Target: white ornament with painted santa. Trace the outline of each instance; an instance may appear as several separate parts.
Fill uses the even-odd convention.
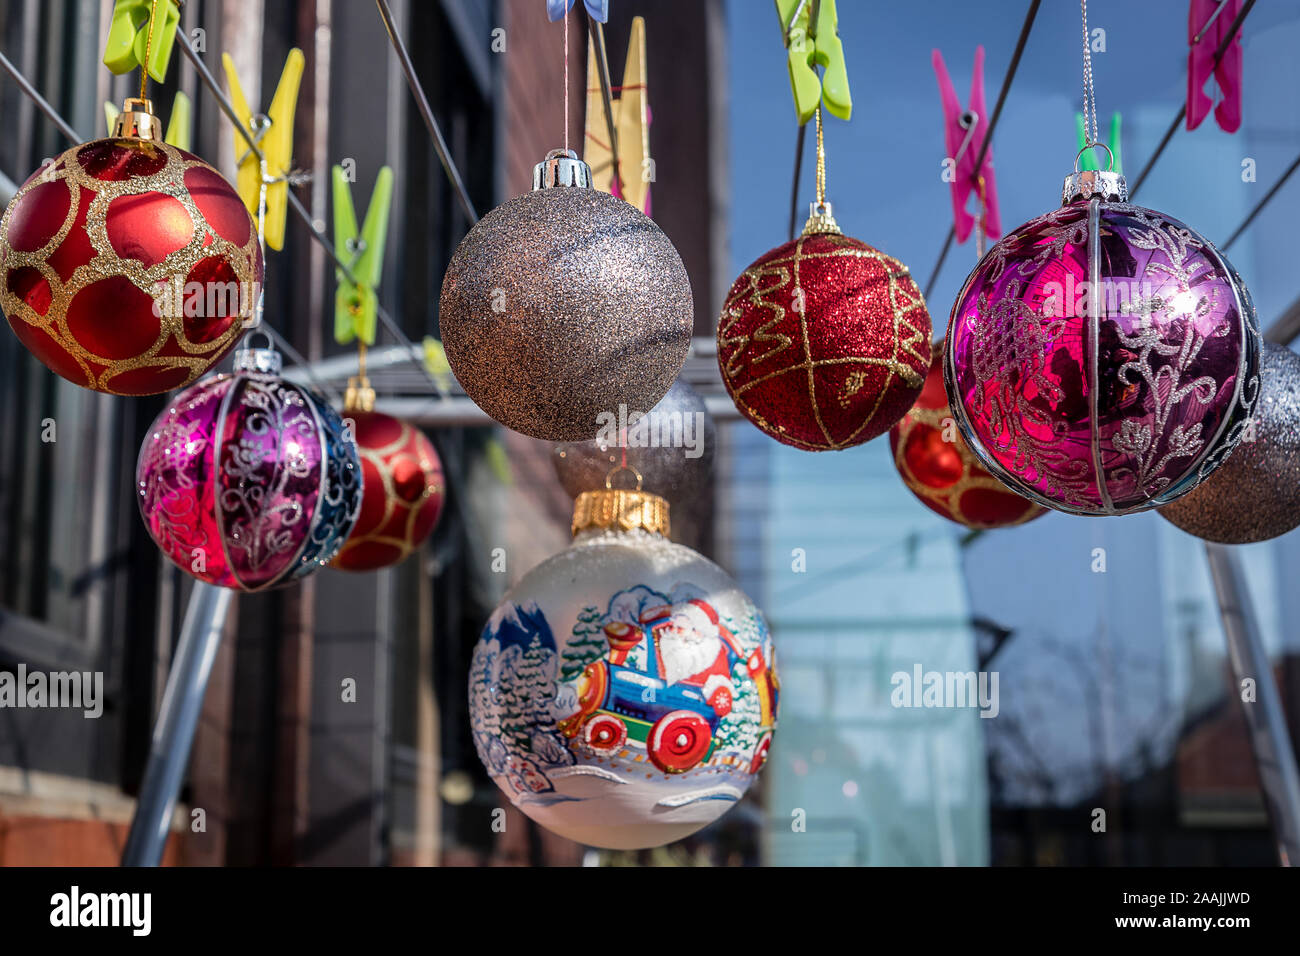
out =
[[[508,593],[487,624],[474,651],[469,684],[471,724],[477,751],[492,778],[523,813],[551,831],[586,845],[617,849],[655,847],[681,839],[713,821],[742,797],[765,762],[776,723],[779,687],[771,639],[760,611],[721,568],[693,550],[668,540],[668,503],[648,492],[607,488],[581,494],[575,503],[572,546],[533,569]]]

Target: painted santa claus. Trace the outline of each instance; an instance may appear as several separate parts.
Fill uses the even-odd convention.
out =
[[[700,599],[690,599],[668,606],[648,609],[642,616],[643,622],[651,628],[659,656],[661,676],[668,685],[680,684],[698,687],[703,697],[721,718],[730,712],[735,691],[731,668],[740,655],[734,638],[720,622],[718,615],[711,605]]]

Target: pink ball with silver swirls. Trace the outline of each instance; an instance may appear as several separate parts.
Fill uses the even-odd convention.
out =
[[[314,391],[278,377],[278,355],[269,349],[237,352],[236,374],[211,376],[180,393],[155,420],[142,447],[137,466],[137,500],[147,528],[162,552],[181,569],[207,583],[243,591],[257,591],[292,583],[331,561],[350,534],[361,507],[362,479],[357,447],[337,413]]]
[[[991,248],[966,281],[952,311],[944,358],[946,386],[954,416],[975,453],[992,474],[1018,493],[1055,510],[1084,515],[1117,515],[1164,505],[1191,490],[1223,461],[1241,439],[1259,390],[1260,339],[1255,311],[1244,283],[1215,246],[1178,220],[1127,202],[1127,189],[1117,173],[1084,173],[1066,179],[1065,205],[1014,230]]]

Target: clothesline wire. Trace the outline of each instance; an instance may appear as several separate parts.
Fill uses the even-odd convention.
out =
[[[83,142],[78,137],[75,131],[35,88],[30,82],[4,54],[0,52],[0,64],[10,75],[19,87],[68,139],[75,143]]]
[[[807,123],[798,126],[792,187],[788,231],[788,241],[794,241],[797,223],[802,160],[806,135]]]
[[[1225,253],[1253,222],[1258,215],[1300,166],[1300,156],[1299,154],[1282,175],[1252,209],[1226,242],[1219,248]]]
[[[428,99],[417,76],[406,46],[398,32],[387,0],[376,0],[379,13],[391,43],[397,55],[408,86],[433,143],[436,152],[462,210],[472,224],[478,222],[479,217],[469,196],[458,168],[451,157],[439,125],[433,113]]]
[[[612,113],[613,93],[607,48],[602,24],[589,14],[589,22],[595,41],[595,47],[607,135],[610,140],[612,184],[618,189],[620,194],[625,194],[620,161],[618,136]]]
[[[1042,0],[1032,0],[1024,20],[1017,42],[1002,83],[997,99],[973,166],[975,170],[979,169],[991,145],[993,136],[998,123],[1010,88],[1015,76]],[[950,227],[939,256],[924,290],[924,296],[928,301],[955,238],[955,225]]]

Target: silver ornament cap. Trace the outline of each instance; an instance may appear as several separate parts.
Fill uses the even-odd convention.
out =
[[[533,190],[561,187],[577,187],[592,188],[593,179],[590,167],[578,157],[574,151],[567,149],[554,149],[547,153],[545,160],[535,165],[533,171]]]
[[[283,362],[281,354],[275,349],[269,335],[260,333],[266,338],[266,346],[256,347],[251,344],[245,345],[233,353],[234,369],[235,373],[244,372],[281,375]]]
[[[1062,193],[1062,205],[1068,205],[1077,201],[1088,201],[1095,197],[1102,201],[1123,203],[1128,201],[1128,187],[1123,175],[1113,170],[1114,160],[1109,147],[1101,143],[1094,143],[1086,146],[1077,153],[1073,172],[1065,178]],[[1085,151],[1093,146],[1105,149],[1109,160],[1107,170],[1079,170],[1079,159]]]

